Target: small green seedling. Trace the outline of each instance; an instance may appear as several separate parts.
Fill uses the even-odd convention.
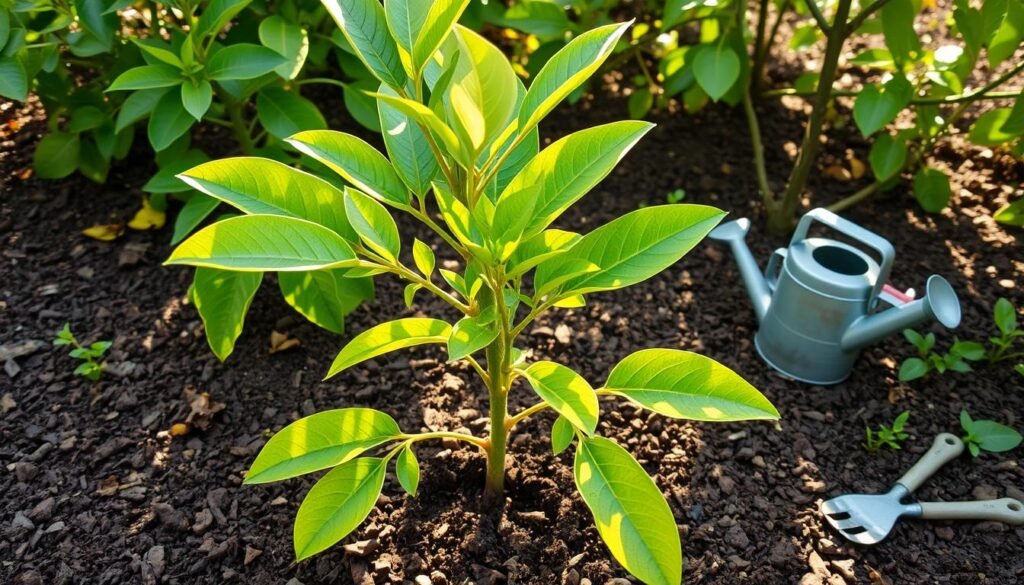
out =
[[[955,338],[949,352],[945,354],[941,354],[933,350],[936,341],[934,333],[930,333],[925,336],[911,329],[905,329],[903,333],[905,338],[918,350],[918,357],[912,357],[905,360],[901,365],[899,372],[899,379],[902,383],[926,377],[933,372],[942,374],[948,371],[963,373],[972,371],[971,367],[967,362],[985,359],[986,349],[979,343],[971,341],[961,341]]]
[[[909,435],[903,431],[910,414],[910,411],[905,411],[895,418],[891,426],[880,425],[877,431],[872,431],[870,427],[865,427],[865,442],[864,446],[868,452],[874,454],[883,446],[888,446],[890,449],[897,450],[901,449],[901,444]]]
[[[669,204],[676,204],[682,202],[686,197],[686,192],[683,188],[678,188],[666,194],[666,202]]]
[[[990,420],[973,420],[966,410],[962,410],[960,414],[960,423],[965,432],[963,440],[973,457],[977,457],[981,451],[996,452],[1005,452],[1016,448],[1022,441],[1022,435],[1012,428]]]
[[[53,346],[64,346],[69,345],[73,347],[69,355],[82,361],[75,369],[73,373],[97,382],[101,376],[105,366],[98,361],[111,346],[113,342],[107,341],[98,341],[86,346],[81,345],[71,331],[69,323],[65,323],[63,327],[58,333],[57,337],[53,342]]]
[[[994,307],[994,320],[1000,335],[989,337],[990,347],[986,356],[991,363],[1007,360],[1018,360],[1024,358],[1024,348],[1018,347],[1018,343],[1024,341],[1024,330],[1020,329],[1017,317],[1017,312],[1009,300],[1000,297]],[[1024,363],[1015,365],[1015,370],[1024,375]]]

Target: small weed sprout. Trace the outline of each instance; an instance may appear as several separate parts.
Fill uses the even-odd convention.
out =
[[[865,442],[864,447],[870,453],[874,454],[884,446],[888,446],[890,449],[897,450],[901,449],[901,443],[909,436],[903,430],[910,415],[910,411],[905,411],[895,418],[891,426],[880,425],[877,431],[872,431],[869,425],[865,427]]]
[[[981,451],[996,452],[1004,452],[1009,451],[1019,446],[1022,441],[1022,435],[1014,429],[991,420],[973,420],[966,410],[962,410],[960,414],[960,423],[965,433],[962,438],[973,457],[977,457]]]
[[[994,307],[994,321],[1000,333],[989,338],[990,347],[987,354],[987,359],[991,363],[1009,360],[1024,360],[1024,349],[1018,345],[1024,338],[1024,330],[1020,329],[1017,317],[1017,312],[1009,300],[1000,297]],[[1016,371],[1024,376],[1024,363],[1018,363],[1013,367]]]
[[[669,204],[676,204],[682,202],[686,197],[686,192],[683,188],[678,188],[666,194],[666,202]]]
[[[87,346],[82,345],[71,332],[69,323],[65,323],[53,342],[53,346],[70,346],[74,347],[68,355],[81,361],[73,373],[92,381],[99,381],[105,366],[98,361],[113,344],[109,341],[97,341]]]
[[[948,371],[964,373],[973,371],[968,362],[983,360],[986,356],[985,347],[980,343],[972,341],[964,341],[954,338],[954,342],[946,355],[934,351],[936,339],[934,333],[929,333],[925,336],[909,328],[903,331],[904,337],[918,350],[918,357],[912,357],[905,360],[901,365],[899,372],[899,379],[902,383],[926,377],[933,372],[943,374]]]

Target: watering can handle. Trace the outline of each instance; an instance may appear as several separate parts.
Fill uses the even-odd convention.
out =
[[[806,238],[812,223],[816,221],[841,233],[874,250],[880,255],[880,272],[873,289],[871,300],[871,307],[875,303],[884,285],[888,282],[895,256],[895,250],[890,242],[874,233],[823,208],[817,208],[804,215],[799,222],[790,242],[790,247]]]
[[[770,291],[774,293],[778,280],[778,275],[781,267],[781,263],[786,259],[787,253],[787,249],[783,248],[778,248],[772,252],[764,271],[765,281]]]

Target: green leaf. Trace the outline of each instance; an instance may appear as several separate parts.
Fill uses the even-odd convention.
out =
[[[596,265],[599,269],[581,274],[562,283],[559,287],[565,297],[568,292],[576,294],[621,288],[635,284],[653,276],[676,262],[710,232],[725,214],[712,206],[680,204],[649,207],[631,212],[585,235],[565,253],[542,262],[537,268],[534,287],[539,291],[544,285],[569,272],[574,265]]]
[[[269,159],[253,157],[236,157],[207,162],[190,169],[178,176],[189,186],[229,204],[247,214],[260,215],[283,215],[307,220],[325,226],[353,243],[358,239],[345,214],[342,191],[318,177]]]
[[[182,84],[185,80],[182,71],[173,66],[164,64],[156,64],[136,67],[129,69],[117,77],[114,81],[106,90],[107,92],[116,91],[150,89],[176,86]]]
[[[1022,435],[1012,428],[990,420],[979,420],[973,422],[971,432],[978,440],[980,449],[991,452],[1005,452],[1016,448],[1022,441]]]
[[[401,431],[394,419],[385,413],[367,408],[346,408],[325,411],[297,420],[276,433],[263,447],[248,471],[244,480],[244,484],[261,484],[290,478],[335,466],[354,459],[367,450],[400,437]]]
[[[411,56],[417,35],[422,28],[431,3],[412,0],[384,0],[384,9],[387,25],[401,52],[411,60]],[[411,66],[406,69],[410,74],[415,75],[422,70],[422,63],[419,67]]]
[[[396,350],[431,343],[446,343],[452,330],[449,324],[440,320],[424,318],[405,318],[377,325],[359,334],[344,347],[333,362],[325,380],[352,366],[362,362]]]
[[[142,119],[150,114],[155,108],[159,100],[170,90],[164,89],[157,89],[153,90],[143,90],[137,91],[129,95],[127,99],[123,102],[118,113],[115,128],[115,133],[120,133],[127,127],[137,121]]]
[[[602,437],[581,437],[577,448],[574,466],[574,477],[580,494],[592,513],[599,533],[615,559],[636,578],[650,585],[677,585],[681,582],[682,560],[678,531],[672,512],[660,491],[644,470],[628,452],[610,440]]]
[[[654,125],[646,122],[636,121],[619,121],[578,131],[556,141],[527,163],[505,188],[498,200],[500,211],[502,199],[529,187],[540,186],[536,193],[536,201],[530,208],[508,209],[508,213],[529,214],[530,218],[523,230],[522,237],[530,238],[540,233],[567,209],[607,176],[625,155]]]
[[[909,104],[913,96],[913,87],[907,79],[901,75],[897,75],[884,84],[881,89],[874,85],[866,85],[857,96],[853,110],[854,121],[865,137],[870,136],[894,120],[901,110]]]
[[[449,362],[456,361],[484,348],[497,338],[498,332],[493,322],[481,322],[480,316],[474,317],[465,317],[458,321],[452,329],[447,341],[449,357]]]
[[[921,378],[928,374],[929,369],[926,362],[919,358],[909,358],[901,364],[898,377],[901,382],[906,382]]]
[[[1024,226],[1024,197],[1008,204],[997,210],[993,217],[998,222],[1005,225],[1018,226]]]
[[[257,97],[257,115],[260,122],[273,137],[284,140],[302,131],[327,129],[327,123],[316,105],[306,98],[278,87],[269,87],[260,91]]]
[[[41,139],[36,147],[33,157],[33,165],[37,176],[44,179],[57,179],[65,177],[74,172],[78,166],[81,145],[78,134],[58,132],[51,132]]]
[[[476,153],[488,147],[507,126],[514,114],[517,103],[518,80],[508,60],[500,50],[477,33],[463,27],[458,27],[453,37],[453,44],[458,48],[459,56],[453,67],[452,76],[444,98],[447,119],[458,133],[463,136]],[[434,7],[441,3],[435,2]]]
[[[994,321],[997,327],[1004,336],[1008,335],[1017,330],[1018,326],[1017,312],[1009,300],[1005,298],[999,298],[994,306],[993,315]]]
[[[518,121],[519,132],[524,132],[536,125],[564,99],[581,85],[600,68],[633,20],[624,23],[601,26],[579,35],[560,50],[545,64],[532,83],[520,107]]]
[[[386,469],[387,459],[365,457],[353,460],[338,466],[318,481],[309,492],[300,506],[296,516],[294,528],[294,545],[297,562],[305,559],[329,548],[341,540],[363,522],[373,508],[382,490]]]
[[[197,121],[201,120],[209,108],[212,102],[212,86],[209,81],[202,80],[196,85],[188,81],[181,85],[181,100],[184,107]]]
[[[203,321],[207,340],[211,349],[220,361],[226,360],[232,352],[236,341],[242,332],[245,317],[263,278],[262,272],[238,272],[200,267],[196,269],[192,292],[192,299]]]
[[[415,497],[417,493],[420,477],[420,468],[419,463],[412,449],[410,444],[399,453],[396,459],[396,474],[400,484],[405,491],[410,495]]]
[[[68,132],[73,133],[79,133],[95,129],[103,125],[107,118],[107,114],[96,107],[87,105],[80,107],[74,109],[67,127]]]
[[[196,29],[193,33],[200,38],[219,33],[233,18],[250,4],[251,0],[212,0],[200,16]]]
[[[1024,134],[1024,99],[1017,98],[1010,112],[1000,128],[1000,132],[1011,135],[1017,135]]]
[[[425,277],[429,279],[433,273],[436,264],[434,252],[428,245],[418,239],[414,239],[413,249],[412,251],[415,264],[417,268]]]
[[[570,22],[566,9],[562,3],[551,2],[547,0],[521,0],[507,9],[501,24],[529,34],[544,38],[559,37],[567,31],[572,30],[574,25]]]
[[[431,109],[425,105],[415,101],[382,93],[369,94],[380,102],[380,106],[388,106],[396,110],[427,129],[447,152],[461,162],[464,166],[468,166],[473,160],[472,154],[466,150],[452,129]]]
[[[430,188],[431,182],[440,170],[436,159],[433,155],[428,140],[418,125],[408,116],[387,103],[379,102],[378,107],[381,130],[387,152],[395,170],[407,187],[419,196],[423,196]],[[382,84],[378,93],[394,98],[398,97],[397,92]],[[416,4],[420,3],[408,0]]]
[[[397,225],[385,207],[370,197],[354,189],[346,188],[344,192],[344,200],[345,210],[349,221],[362,241],[371,249],[388,260],[396,263],[401,247]]]
[[[333,267],[355,260],[355,255],[348,243],[336,233],[321,225],[304,220],[276,215],[248,215],[223,220],[204,228],[186,240],[175,249],[165,264],[203,266],[249,272],[272,271],[302,271]]]
[[[199,193],[192,192],[176,217],[172,238],[170,244],[175,245],[179,243],[216,209],[220,202],[218,199]]]
[[[347,84],[343,89],[343,100],[349,113],[360,125],[377,133],[381,132],[378,106],[376,101],[366,93],[376,89],[378,85],[375,80],[358,80]]]
[[[148,127],[148,137],[153,149],[159,152],[169,147],[179,138],[188,131],[195,122],[195,118],[183,106],[180,93],[175,91],[168,91],[158,101],[150,117]]]
[[[154,175],[143,185],[142,190],[151,193],[180,193],[192,190],[190,186],[178,177],[180,173],[210,160],[209,156],[199,149],[189,149],[165,160],[161,162],[159,171]]]
[[[378,79],[395,89],[404,88],[407,76],[402,64],[397,45],[388,31],[384,9],[378,0],[321,0],[323,4],[334,20],[356,55]]]
[[[1024,0],[1009,0],[1006,15],[988,44],[987,56],[991,70],[996,69],[1001,63],[1012,56],[1024,38]],[[1024,102],[1018,99],[1018,104]]]
[[[921,168],[915,175],[913,185],[915,197],[923,209],[931,213],[938,213],[947,206],[951,197],[951,189],[947,175],[941,170],[927,166]]]
[[[206,72],[210,79],[221,81],[253,79],[271,72],[288,61],[273,49],[250,43],[236,43],[225,47],[212,55],[207,63]]]
[[[0,57],[0,96],[22,102],[27,98],[29,87],[29,79],[21,60],[15,57]]]
[[[998,146],[1010,141],[1017,136],[1024,133],[1024,128],[1019,132],[1007,132],[1003,127],[1010,117],[1012,108],[996,108],[981,115],[975,122],[969,132],[968,139],[975,144],[983,146]]]
[[[879,13],[886,46],[892,54],[895,63],[899,66],[917,56],[921,50],[920,40],[913,26],[917,8],[913,0],[891,0],[883,6]]]
[[[265,46],[275,51],[285,58],[286,62],[278,66],[274,70],[280,77],[286,80],[296,79],[304,64],[309,50],[309,41],[307,33],[301,26],[289,22],[280,16],[273,15],[263,19],[260,23],[258,31],[260,42]]]
[[[907,145],[900,139],[888,134],[882,134],[875,141],[869,154],[869,162],[877,181],[883,182],[895,176],[901,172],[906,162],[907,156]]]
[[[599,414],[599,407],[597,395],[589,383],[581,376],[570,368],[554,362],[540,361],[532,364],[525,370],[524,375],[540,398],[551,405],[560,415],[564,417],[575,427],[580,429],[588,435],[593,435],[596,430]]]
[[[769,400],[736,373],[710,358],[690,352],[668,349],[649,349],[635,352],[618,363],[611,372],[604,389],[625,397],[646,408],[669,417],[706,421],[774,420],[779,418],[779,413]]]
[[[551,441],[553,454],[557,455],[564,451],[571,443],[575,435],[573,427],[564,416],[559,415],[553,423],[551,431]]]
[[[550,229],[523,241],[517,248],[507,263],[506,270],[508,277],[514,277],[523,274],[542,262],[565,252],[580,239],[580,235],[572,232]]]
[[[712,100],[717,101],[729,91],[740,77],[741,69],[740,60],[733,47],[729,44],[723,42],[712,46],[708,45],[701,48],[695,58],[693,64],[696,81]]]
[[[362,301],[373,297],[374,290],[372,278],[348,278],[344,269],[334,269],[302,272],[281,272],[278,276],[279,286],[286,302],[311,322],[323,328],[338,334],[343,334],[345,330],[345,316],[357,308]]]
[[[628,110],[630,118],[635,119],[640,119],[646,116],[650,111],[654,103],[654,98],[650,88],[641,88],[635,89],[628,99]]]
[[[401,206],[408,206],[410,199],[409,192],[395,170],[382,154],[364,141],[354,136],[340,132],[325,130],[300,132],[286,141],[300,151],[324,164],[339,174],[362,191],[380,200]]]
[[[418,31],[415,43],[411,52],[411,59],[418,73],[431,57],[441,46],[468,5],[470,0],[433,0],[425,16],[422,27]],[[491,96],[491,99],[501,100],[502,96]]]
[[[186,67],[179,56],[169,49],[167,45],[161,41],[146,39],[130,39],[143,53],[165,64],[169,65],[182,71]]]

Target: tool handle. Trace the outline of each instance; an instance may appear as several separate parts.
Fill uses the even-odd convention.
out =
[[[931,447],[898,481],[910,492],[914,491],[937,470],[945,464],[959,456],[963,451],[964,445],[961,439],[949,433],[940,433],[935,438]]]
[[[774,292],[778,281],[780,269],[787,256],[787,248],[780,248],[773,251],[766,266],[764,273],[766,282],[770,291]]]
[[[992,520],[1014,525],[1024,524],[1024,504],[1013,498],[1006,498],[994,500],[959,502],[920,502],[922,513],[920,518],[932,520]]]
[[[876,234],[823,208],[817,208],[805,214],[797,225],[790,242],[790,247],[806,238],[812,223],[817,222],[847,236],[872,249],[880,255],[880,270],[869,302],[868,309],[873,308],[881,291],[883,286],[888,280],[895,258],[895,250],[890,242]]]

